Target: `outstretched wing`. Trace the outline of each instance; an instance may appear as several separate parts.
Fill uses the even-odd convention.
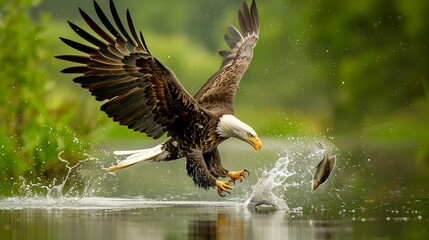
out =
[[[243,9],[238,11],[238,18],[241,30],[241,34],[234,26],[229,26],[229,31],[231,36],[226,35],[225,40],[231,49],[226,51],[220,51],[219,53],[224,59],[220,69],[210,78],[194,97],[203,107],[212,109],[217,108],[223,108],[232,113],[235,95],[239,85],[240,80],[250,64],[253,54],[253,50],[257,43],[260,30],[259,17],[255,1],[253,0],[250,9],[244,0],[243,3]]]
[[[177,80],[173,72],[166,67],[150,54],[141,32],[138,38],[129,11],[126,16],[129,32],[125,28],[118,15],[114,3],[110,0],[110,8],[116,27],[110,22],[98,4],[94,1],[95,10],[100,20],[108,32],[104,30],[83,11],[79,8],[80,14],[88,25],[98,36],[93,36],[73,23],[69,22],[70,27],[81,37],[95,46],[89,46],[64,38],[60,38],[63,42],[75,49],[87,54],[86,56],[68,55],[57,56],[57,58],[80,64],[79,65],[62,70],[63,73],[79,73],[84,75],[74,78],[74,82],[79,83],[84,88],[88,89],[98,101],[108,101],[100,107],[108,116],[122,125],[126,125],[131,129],[142,132],[153,138],[158,138],[166,132],[170,133],[174,130],[172,126],[175,120],[182,122],[188,122],[185,115],[190,114],[198,115],[204,111],[192,97],[186,91]]]

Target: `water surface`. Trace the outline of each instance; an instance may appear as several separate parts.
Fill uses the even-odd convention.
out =
[[[400,167],[390,167],[390,174],[401,171],[402,175],[393,180],[384,177],[385,173],[378,163],[389,160],[391,165],[396,166],[391,158],[378,158],[379,152],[346,151],[326,140],[322,141],[326,149],[337,156],[336,166],[328,180],[315,191],[311,191],[312,168],[319,162],[323,154],[314,144],[314,139],[289,139],[275,142],[265,142],[265,151],[257,153],[233,143],[221,147],[224,166],[232,170],[247,168],[251,174],[243,183],[237,183],[231,194],[224,198],[219,197],[215,190],[202,190],[195,187],[185,171],[185,162],[181,160],[165,163],[145,163],[114,174],[107,174],[101,169],[114,161],[102,153],[90,159],[98,160],[86,167],[75,168],[84,176],[86,187],[79,193],[67,189],[67,179],[48,186],[23,181],[22,193],[18,196],[0,198],[0,239],[429,239],[429,193],[427,188],[418,188],[419,184],[405,184],[407,177]],[[256,194],[263,196],[274,196],[288,206],[289,210],[278,210],[269,206],[263,206],[256,209],[248,208],[247,201]],[[123,149],[115,145],[112,149]],[[405,154],[401,159],[408,159]],[[397,166],[404,164],[398,161]]]
[[[379,206],[368,211],[354,210],[335,211],[326,209],[307,212],[298,210],[289,211],[249,211],[241,203],[231,202],[165,202],[149,201],[141,199],[88,198],[84,200],[70,199],[63,199],[61,204],[46,204],[34,202],[30,205],[26,206],[22,199],[16,199],[2,200],[0,214],[0,239],[7,239],[426,239],[429,227],[428,214],[429,202],[415,201],[399,208],[392,208]]]

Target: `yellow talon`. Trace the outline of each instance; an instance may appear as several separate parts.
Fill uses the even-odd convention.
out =
[[[240,182],[244,182],[243,181],[245,178],[245,174],[246,172],[249,176],[249,172],[245,169],[238,171],[230,171],[229,170],[228,175],[233,181],[240,180]]]
[[[228,181],[220,181],[216,180],[215,184],[218,188],[218,194],[223,197],[224,196],[226,195],[221,193],[226,193],[230,194],[229,191],[229,190],[233,188],[230,184],[232,182]]]

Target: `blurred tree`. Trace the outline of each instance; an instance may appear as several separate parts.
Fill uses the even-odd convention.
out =
[[[394,123],[394,129],[385,132],[384,136],[378,136],[387,139],[397,139],[414,142],[420,145],[419,158],[429,163],[429,157],[427,153],[429,148],[429,116],[427,100],[428,96],[425,87],[429,80],[429,23],[425,16],[429,9],[429,2],[424,0],[412,1],[385,1],[314,1],[315,7],[309,8],[306,14],[308,20],[311,24],[311,30],[306,33],[311,42],[307,50],[313,56],[313,61],[318,61],[327,73],[332,73],[328,88],[336,90],[331,106],[335,109],[333,117],[336,133],[363,128],[387,122]]]
[[[0,172],[0,178],[2,182],[17,183],[18,177],[23,176],[29,181],[36,179],[42,183],[50,183],[54,179],[61,179],[67,171],[66,167],[58,159],[59,152],[64,151],[62,157],[66,159],[72,164],[76,163],[83,155],[89,146],[93,124],[98,124],[90,120],[91,114],[79,115],[85,111],[85,107],[80,107],[76,104],[77,98],[70,94],[57,94],[63,90],[53,85],[48,74],[44,71],[43,64],[51,58],[42,34],[48,18],[36,21],[29,18],[29,9],[40,1],[32,0],[8,0],[1,3],[0,28],[0,60],[1,64],[0,79],[0,88],[3,92],[0,96],[0,147],[1,151]],[[9,194],[20,185],[18,184],[1,184],[0,194]]]
[[[364,127],[369,115],[385,117],[386,114],[392,114],[409,109],[410,103],[414,100],[424,97],[423,81],[428,81],[429,71],[428,66],[428,52],[426,44],[429,37],[429,23],[422,18],[423,9],[429,10],[428,1],[414,1],[411,9],[409,4],[403,4],[403,1],[363,1],[355,2],[327,1],[318,3],[318,11],[313,11],[307,15],[312,23],[312,30],[308,35],[313,40],[308,50],[334,75],[331,82],[331,89],[338,89],[336,108],[337,120],[348,120],[340,123],[345,128],[356,126]],[[321,54],[324,50],[328,54]]]

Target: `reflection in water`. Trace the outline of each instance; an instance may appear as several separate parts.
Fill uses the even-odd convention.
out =
[[[284,220],[286,212],[284,211],[278,211],[274,212],[269,212],[263,213],[251,214],[250,218],[251,230],[251,239],[286,239],[289,235],[290,231],[290,227],[287,225],[285,220]]]
[[[429,221],[429,201],[417,201],[391,211],[387,209],[382,209],[365,212],[358,211],[337,213],[338,212],[317,212],[307,213],[294,211],[290,212],[280,211],[250,212],[242,205],[214,205],[213,203],[197,204],[190,202],[164,204],[160,202],[156,205],[130,199],[114,202],[108,207],[108,201],[104,199],[104,205],[85,205],[85,208],[33,208],[29,207],[21,208],[0,208],[0,239],[53,239],[57,240],[66,239],[125,239],[129,240],[136,239],[156,240],[161,239],[305,239],[388,239],[428,239],[427,225]],[[0,206],[10,205],[12,203],[0,201]],[[93,199],[98,202],[103,199]],[[410,238],[410,232],[415,236]]]
[[[147,239],[151,240],[164,239],[269,239],[346,239],[352,237],[352,221],[336,220],[310,220],[284,211],[268,212],[249,212],[242,208],[230,208],[176,207],[163,207],[157,208],[105,210],[95,209],[90,210],[56,209],[49,209],[0,210],[0,239],[127,239]]]
[[[251,213],[247,212],[243,214],[225,213],[217,213],[217,218],[211,219],[211,216],[205,215],[200,215],[189,224],[188,239],[214,239],[218,240],[223,239],[305,239],[319,239],[323,240],[336,239],[345,239],[352,238],[351,221],[325,220],[286,219],[291,216],[285,211],[276,211],[261,213],[253,212]]]
[[[344,239],[345,236],[349,235],[351,236],[352,229],[351,226],[351,221],[348,225],[344,222],[342,222],[331,220],[309,220],[310,230],[311,228],[312,235],[311,239],[329,240],[330,239]],[[348,233],[350,234],[343,234],[345,233],[349,232]]]
[[[245,239],[245,220],[242,218],[235,218],[229,213],[221,212],[223,213],[217,213],[215,219],[207,219],[211,216],[204,215],[200,215],[194,220],[190,222],[188,235],[189,239],[235,239],[239,240],[241,239]]]

